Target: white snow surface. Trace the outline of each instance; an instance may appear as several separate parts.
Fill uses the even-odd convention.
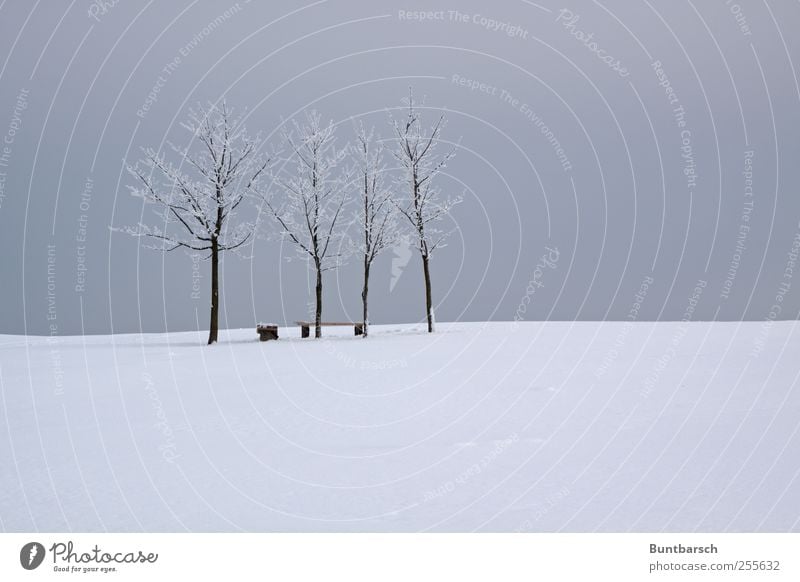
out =
[[[800,531],[800,390],[800,332],[795,323],[524,323],[441,323],[434,335],[415,325],[371,325],[369,339],[355,337],[351,328],[324,328],[328,340],[301,339],[298,327],[281,328],[279,341],[259,342],[254,329],[221,331],[219,344],[208,347],[202,332],[49,338],[0,335],[0,529],[7,531],[691,531]]]

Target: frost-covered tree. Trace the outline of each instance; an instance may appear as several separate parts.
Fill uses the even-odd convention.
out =
[[[383,149],[377,142],[373,131],[367,132],[363,125],[359,129],[352,149],[357,168],[354,180],[358,188],[359,198],[355,222],[360,231],[354,241],[354,247],[363,259],[363,281],[362,294],[363,320],[363,336],[368,338],[369,326],[368,301],[370,268],[377,257],[397,241],[397,225],[391,191],[385,185],[386,166],[383,159]]]
[[[321,338],[322,303],[323,299],[323,273],[339,267],[344,257],[343,249],[342,212],[347,200],[347,189],[348,177],[342,173],[341,168],[347,149],[336,150],[333,122],[322,126],[320,115],[316,112],[307,113],[305,124],[293,123],[293,131],[283,131],[281,150],[285,152],[290,170],[283,170],[272,176],[273,183],[277,185],[282,195],[276,198],[270,195],[264,198],[264,204],[280,227],[282,236],[294,244],[299,254],[307,260],[313,268],[316,277],[315,296],[315,338]]]
[[[432,290],[430,264],[433,252],[442,246],[448,233],[437,228],[436,224],[449,214],[453,206],[459,202],[460,198],[442,198],[441,190],[434,186],[434,180],[454,154],[454,149],[441,155],[436,151],[445,120],[443,115],[429,128],[424,127],[410,90],[409,97],[403,101],[407,106],[406,118],[392,121],[397,145],[394,154],[403,169],[401,184],[407,195],[394,203],[407,220],[421,257],[423,266],[428,332],[434,332],[434,321],[432,305]]]
[[[151,238],[160,243],[152,247],[166,252],[181,248],[191,251],[208,253],[207,258],[211,260],[211,308],[208,344],[216,343],[218,334],[219,294],[219,263],[223,252],[239,248],[249,240],[254,231],[254,223],[239,220],[237,209],[253,190],[269,162],[260,155],[261,137],[248,135],[244,126],[223,103],[197,107],[190,110],[187,121],[181,125],[193,136],[186,147],[169,144],[178,163],[169,162],[165,156],[151,148],[143,149],[144,158],[128,168],[137,183],[129,187],[132,194],[155,206],[159,224],[155,226],[139,225],[122,229],[129,234]]]

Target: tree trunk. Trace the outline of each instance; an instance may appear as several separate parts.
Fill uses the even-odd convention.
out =
[[[363,324],[363,336],[365,339],[368,335],[368,286],[370,270],[370,265],[368,259],[365,257],[364,264],[364,278],[362,294],[363,314],[362,322]]]
[[[316,266],[316,301],[315,324],[315,338],[321,338],[322,336],[321,328],[322,312],[322,272],[321,267],[318,263]]]
[[[208,342],[209,345],[217,342],[218,336],[219,285],[218,274],[219,253],[218,242],[212,239],[211,260],[211,305],[210,326]]]
[[[425,281],[426,301],[426,309],[428,328],[428,333],[433,333],[434,329],[432,313],[432,297],[431,280],[429,264],[429,255],[423,253],[422,258]]]

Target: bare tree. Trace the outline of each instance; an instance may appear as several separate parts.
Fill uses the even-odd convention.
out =
[[[339,227],[343,209],[347,200],[347,177],[341,174],[339,167],[347,150],[336,151],[333,122],[323,127],[319,113],[312,112],[306,115],[306,122],[302,125],[294,123],[294,131],[285,131],[282,136],[282,147],[286,152],[289,161],[296,164],[293,172],[280,172],[272,178],[284,195],[278,203],[269,196],[264,197],[264,204],[281,228],[282,236],[294,243],[299,253],[313,266],[316,277],[315,338],[321,338],[323,286],[323,272],[339,267],[344,256],[341,243],[343,235]]]
[[[433,252],[442,245],[449,232],[443,232],[434,225],[448,215],[454,205],[460,202],[460,198],[442,199],[440,190],[433,185],[434,178],[442,171],[446,164],[454,155],[454,149],[442,155],[436,153],[445,119],[443,114],[430,129],[424,128],[419,113],[414,104],[413,94],[410,90],[406,101],[407,113],[405,120],[392,120],[398,146],[394,154],[404,171],[402,182],[409,196],[402,202],[395,203],[399,211],[407,220],[411,227],[422,261],[425,286],[426,309],[428,332],[434,332],[434,320],[432,306],[432,289],[430,269],[430,263]]]
[[[260,156],[261,138],[249,136],[240,121],[231,117],[232,113],[224,103],[219,105],[198,106],[190,111],[186,122],[180,125],[194,136],[187,147],[170,146],[180,161],[178,165],[168,162],[164,156],[151,148],[143,149],[144,158],[128,169],[138,183],[129,187],[132,194],[156,205],[161,226],[139,225],[122,229],[129,234],[148,237],[161,242],[153,247],[166,252],[180,248],[207,253],[211,261],[211,308],[208,344],[216,343],[218,334],[219,294],[219,263],[222,252],[239,248],[249,240],[255,230],[252,223],[238,220],[237,209],[254,187],[269,163]]]
[[[355,178],[360,191],[360,205],[356,212],[356,221],[361,230],[360,235],[355,241],[355,247],[363,259],[363,282],[362,295],[363,317],[363,337],[368,337],[369,324],[368,301],[370,269],[377,256],[394,244],[397,239],[397,225],[391,191],[384,186],[386,169],[383,158],[383,148],[375,143],[374,131],[367,132],[362,124],[357,133],[353,151],[354,156],[357,161],[357,172]]]

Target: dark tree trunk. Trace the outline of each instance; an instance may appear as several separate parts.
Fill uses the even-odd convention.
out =
[[[368,335],[368,289],[370,269],[370,265],[369,261],[365,256],[364,265],[364,278],[362,294],[363,314],[362,322],[363,324],[363,336],[365,339]]]
[[[315,324],[315,338],[321,338],[322,336],[321,328],[322,312],[322,272],[320,264],[316,264],[316,301]]]
[[[423,253],[422,258],[425,281],[426,303],[426,309],[428,328],[428,332],[431,333],[434,331],[434,324],[432,312],[432,297],[431,280],[429,264],[429,255]]]
[[[211,304],[210,327],[208,342],[209,345],[217,342],[218,336],[218,321],[219,299],[219,281],[218,277],[219,257],[218,241],[215,239],[212,240],[211,259]]]

